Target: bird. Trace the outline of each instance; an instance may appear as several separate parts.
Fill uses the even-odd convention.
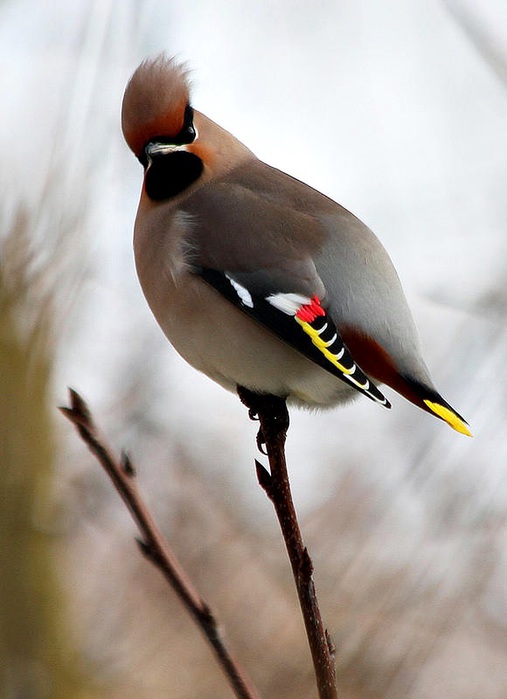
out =
[[[134,252],[137,274],[149,307],[170,343],[188,363],[231,392],[241,387],[253,392],[281,397],[291,404],[319,409],[345,403],[362,394],[385,408],[392,405],[378,386],[383,384],[459,432],[471,436],[468,424],[437,391],[422,356],[421,343],[397,273],[380,240],[355,215],[316,189],[258,159],[249,148],[190,104],[191,83],[187,66],[164,53],[142,62],[129,80],[123,97],[121,117],[123,137],[145,170],[134,230]]]

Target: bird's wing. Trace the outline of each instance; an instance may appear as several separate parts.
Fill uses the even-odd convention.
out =
[[[327,309],[326,290],[312,260],[312,253],[323,241],[325,233],[317,218],[303,210],[304,206],[287,205],[281,193],[269,190],[263,180],[262,188],[236,178],[232,181],[224,179],[203,188],[184,202],[184,212],[190,217],[192,233],[188,241],[195,272],[233,304],[311,360],[361,393],[387,407],[391,407],[386,398],[355,362]]]
[[[310,297],[294,292],[274,292],[267,295],[259,295],[245,287],[233,273],[209,268],[201,268],[199,272],[201,277],[233,304],[311,360],[364,395],[386,407],[391,407],[389,402],[382,393],[357,365],[342,339],[332,320],[323,308],[317,294]]]

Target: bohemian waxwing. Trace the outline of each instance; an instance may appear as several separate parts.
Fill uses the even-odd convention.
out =
[[[226,388],[235,391],[238,386],[287,398],[290,402],[315,406],[327,406],[343,402],[360,393],[389,408],[390,404],[372,380],[387,384],[416,405],[442,419],[459,432],[470,434],[466,422],[436,391],[423,360],[415,327],[394,267],[376,236],[350,212],[314,189],[258,160],[241,142],[190,105],[188,72],[173,60],[162,56],[142,63],[127,85],[122,106],[122,127],[126,141],[145,169],[134,235],[136,267],[145,296],[159,324],[177,351],[193,366]]]

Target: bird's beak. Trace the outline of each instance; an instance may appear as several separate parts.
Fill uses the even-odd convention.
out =
[[[155,140],[148,143],[144,151],[148,164],[152,162],[153,158],[158,156],[165,155],[180,151],[188,151],[188,146],[196,140],[198,136],[197,129],[192,125],[188,130],[187,136],[188,136],[187,140],[176,144],[163,141],[159,141]]]
[[[185,145],[177,145],[165,143],[158,142],[154,141],[156,142],[151,142],[146,146],[145,151],[148,161],[151,162],[154,157],[161,155],[166,155],[178,151],[186,150]]]

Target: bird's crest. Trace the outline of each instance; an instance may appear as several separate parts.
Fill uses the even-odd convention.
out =
[[[179,63],[173,58],[168,58],[164,53],[154,58],[145,60],[135,71],[126,88],[122,108],[122,128],[126,141],[133,152],[139,157],[145,144],[155,136],[176,136],[181,130],[184,123],[185,109],[189,101],[190,86],[187,67]]]

